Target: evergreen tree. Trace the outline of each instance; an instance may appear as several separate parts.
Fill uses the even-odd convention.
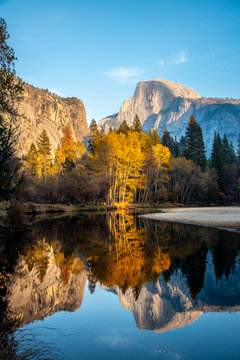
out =
[[[185,147],[183,155],[188,159],[192,160],[194,164],[195,164],[200,167],[203,172],[206,168],[207,164],[207,160],[205,154],[205,148],[202,131],[201,127],[200,127],[193,116],[191,116],[186,129],[185,138]]]
[[[229,165],[235,165],[237,161],[237,160],[234,149],[232,142],[229,144],[228,140],[226,136],[226,134],[224,134],[222,142],[223,155],[223,159],[222,159],[224,164]]]
[[[240,203],[240,130],[239,133],[238,143],[237,154],[237,186],[238,200]]]
[[[186,140],[184,136],[181,136],[179,144],[179,157],[184,157],[184,155],[186,147]]]
[[[161,140],[162,141],[162,145],[163,145],[169,148],[170,152],[172,153],[173,147],[173,140],[171,136],[170,137],[170,132],[168,130],[164,130]]]
[[[89,130],[88,143],[88,149],[89,153],[94,153],[95,148],[95,144],[100,135],[96,121],[93,118],[90,124]]]
[[[39,154],[43,155],[46,158],[50,158],[51,156],[51,148],[49,138],[45,128],[39,136],[37,140],[37,145]]]
[[[176,157],[180,157],[181,156],[180,145],[178,141],[177,140],[176,135],[173,141],[172,151],[172,155],[176,158]]]
[[[156,129],[153,129],[148,132],[148,136],[150,137],[151,145],[154,146],[161,143],[161,140],[158,134]]]
[[[238,141],[237,156],[237,161],[239,168],[240,166],[240,130],[239,133]]]
[[[215,133],[214,136],[213,146],[212,148],[210,160],[210,166],[216,170],[219,189],[220,189],[225,198],[224,202],[228,201],[232,201],[236,197],[237,191],[237,167],[236,165],[237,161],[235,153],[232,144],[228,142],[226,135],[221,139],[219,134]]]
[[[37,170],[38,164],[37,166],[38,160],[38,153],[36,147],[34,143],[33,142],[30,146],[30,147],[26,156],[26,167],[30,170],[30,174],[33,176],[36,176],[37,174]]]
[[[37,140],[38,156],[38,165],[39,163],[38,172],[38,176],[42,176],[43,180],[45,178],[46,174],[50,172],[51,162],[52,161],[51,154],[51,148],[49,138],[47,133],[45,129],[44,129],[40,135]]]
[[[221,139],[219,134],[215,132],[214,135],[213,145],[212,147],[210,161],[210,166],[216,170],[219,176],[221,176],[223,169],[223,161],[224,153]]]
[[[137,132],[141,133],[143,130],[141,122],[138,116],[139,115],[135,115],[132,127],[131,126],[131,130]]]
[[[130,129],[129,125],[127,124],[126,120],[123,120],[122,124],[120,125],[117,131],[118,134],[122,133],[126,135],[127,133]]]
[[[15,155],[15,146],[18,136],[17,121],[19,117],[18,106],[22,98],[22,81],[15,78],[15,62],[16,58],[13,49],[7,45],[7,41],[9,37],[5,20],[0,17],[0,198],[7,198],[8,194],[13,191],[13,179],[17,171],[18,165],[14,159]]]

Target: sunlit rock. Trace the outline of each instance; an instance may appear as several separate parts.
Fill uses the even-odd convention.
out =
[[[52,148],[55,149],[59,144],[63,134],[64,127],[68,124],[70,127],[74,141],[82,141],[88,132],[88,128],[85,109],[83,102],[77,98],[63,98],[51,93],[47,90],[43,90],[27,84],[24,84],[24,98],[20,106],[20,112],[22,115],[19,122],[20,134],[18,145],[18,154],[25,154],[28,150],[32,142],[36,143],[37,138],[44,129],[47,131]]]
[[[195,91],[190,88],[171,81],[160,79],[149,81],[139,82],[136,87],[134,94],[132,98],[124,101],[118,113],[105,118],[99,122],[99,125],[107,130],[111,127],[118,127],[124,119],[131,125],[134,119],[135,113],[139,116],[145,132],[151,129],[156,129],[160,136],[165,129],[171,132],[171,136],[175,137],[179,140],[181,136],[185,134],[185,129],[191,115],[195,116],[196,120],[202,128],[207,151],[209,156],[215,131],[219,132],[222,137],[225,132],[231,142],[232,140],[236,148],[237,144],[238,132],[240,125],[240,100],[211,98],[201,98]]]

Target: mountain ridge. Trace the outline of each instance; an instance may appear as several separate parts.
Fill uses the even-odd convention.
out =
[[[237,147],[238,133],[240,126],[240,99],[203,98],[192,89],[183,85],[167,80],[159,79],[148,81],[143,81],[138,83],[132,97],[123,102],[119,112],[103,119],[98,123],[99,127],[103,127],[106,131],[111,127],[118,127],[125,119],[129,125],[132,125],[134,117],[137,113],[142,124],[144,132],[147,132],[152,129],[156,129],[160,136],[165,129],[171,132],[171,136],[179,138],[185,134],[185,129],[191,115],[193,115],[202,128],[207,152],[209,156],[215,131],[220,133],[222,137],[225,132],[231,142]]]
[[[17,144],[17,151],[18,155],[26,154],[32,142],[36,143],[38,137],[44,129],[47,131],[52,149],[57,148],[58,145],[63,134],[63,130],[66,125],[70,127],[74,141],[82,141],[88,132],[88,127],[85,108],[83,102],[79,99],[75,97],[70,97],[64,98],[50,92],[48,90],[40,89],[31,85],[24,83],[23,101],[21,102],[19,107],[20,117],[18,124],[20,132],[19,138]]]

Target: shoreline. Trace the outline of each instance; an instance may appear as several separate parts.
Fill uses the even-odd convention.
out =
[[[178,223],[193,225],[210,227],[217,228],[221,230],[225,230],[240,233],[240,206],[231,206],[227,207],[207,207],[185,208],[165,208],[161,209],[162,213],[157,213],[138,215],[143,218],[159,221],[173,222]]]

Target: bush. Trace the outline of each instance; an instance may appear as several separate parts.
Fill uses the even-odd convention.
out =
[[[9,207],[7,210],[7,220],[10,225],[17,226],[24,225],[27,223],[27,219],[25,213],[26,209],[24,203],[23,203],[20,201],[15,200],[11,202]]]

